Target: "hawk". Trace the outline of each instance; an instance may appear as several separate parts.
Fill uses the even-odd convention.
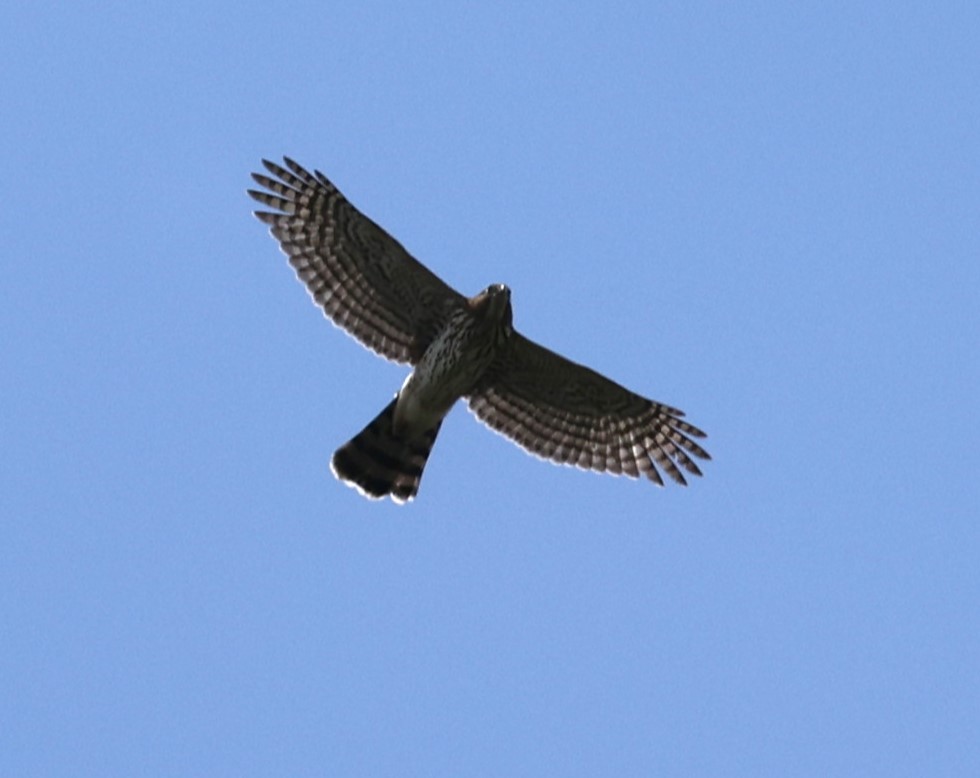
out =
[[[249,190],[249,195],[270,210],[254,213],[267,226],[315,302],[334,323],[381,356],[414,367],[392,401],[364,429],[336,451],[331,460],[332,472],[372,500],[389,496],[399,504],[415,498],[425,466],[444,417],[461,397],[480,421],[537,456],[566,465],[648,479],[663,487],[662,469],[677,484],[686,485],[685,474],[702,475],[693,457],[708,460],[710,456],[694,439],[706,434],[683,419],[683,411],[642,397],[586,367],[573,362],[529,340],[513,328],[510,288],[498,283],[469,298],[454,290],[409,254],[391,235],[355,208],[325,176],[284,158],[284,167],[263,159],[267,174],[252,173],[253,180],[266,191]]]

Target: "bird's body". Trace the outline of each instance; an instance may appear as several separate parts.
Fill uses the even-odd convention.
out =
[[[369,497],[382,497],[390,493],[398,500],[410,500],[417,492],[423,470],[443,419],[459,398],[470,393],[492,363],[502,345],[512,333],[509,288],[495,284],[450,314],[446,325],[424,351],[395,398],[375,420],[336,452],[331,462],[334,473],[343,480],[353,484]]]
[[[497,283],[470,300],[450,315],[447,323],[424,352],[401,389],[396,409],[396,425],[403,420],[408,421],[416,415],[426,418],[434,413],[440,420],[459,398],[469,394],[492,363],[507,339],[512,335],[511,320],[510,289]]]
[[[253,178],[269,192],[250,190],[251,196],[277,212],[255,212],[269,227],[316,302],[332,320],[378,354],[414,366],[397,395],[368,426],[335,453],[331,463],[334,474],[372,498],[390,496],[401,503],[414,497],[442,420],[458,399],[465,397],[477,417],[530,452],[559,463],[635,477],[641,474],[662,486],[657,464],[677,483],[687,483],[677,466],[696,476],[701,472],[690,457],[711,458],[692,438],[705,434],[680,418],[682,411],[641,397],[593,371],[535,344],[513,330],[510,289],[495,283],[471,299],[459,294],[410,256],[399,243],[351,205],[321,172],[311,173],[287,158],[286,169],[266,160],[265,166],[276,178],[254,173]]]

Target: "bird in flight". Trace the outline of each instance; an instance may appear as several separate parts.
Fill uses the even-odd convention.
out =
[[[333,453],[331,468],[336,476],[372,500],[389,496],[399,504],[415,498],[425,466],[444,417],[461,397],[478,419],[533,454],[558,463],[633,477],[643,476],[662,487],[661,470],[676,483],[686,485],[685,474],[702,475],[693,458],[711,459],[695,438],[705,438],[703,431],[683,420],[683,411],[645,398],[586,367],[573,362],[524,337],[513,328],[510,288],[496,283],[469,298],[457,292],[410,255],[391,235],[354,207],[322,173],[309,171],[287,157],[283,166],[263,159],[267,173],[252,173],[253,180],[266,191],[249,190],[249,195],[268,209],[254,212],[269,229],[313,299],[332,322],[381,356],[414,367],[395,397],[368,426]]]

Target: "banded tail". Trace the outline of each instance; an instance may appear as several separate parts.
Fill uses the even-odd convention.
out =
[[[397,396],[357,435],[337,450],[331,459],[331,469],[337,478],[355,487],[366,496],[373,499],[379,499],[389,495],[398,503],[407,502],[416,496],[424,468],[442,422],[412,438],[407,438],[397,435],[394,430],[394,414]]]

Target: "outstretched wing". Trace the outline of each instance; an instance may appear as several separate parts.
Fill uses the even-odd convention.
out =
[[[395,239],[354,207],[320,171],[311,173],[290,159],[284,157],[285,168],[263,159],[263,164],[273,177],[254,172],[251,177],[269,192],[248,190],[251,197],[274,211],[255,211],[255,216],[267,225],[316,303],[334,323],[380,355],[399,362],[414,362],[424,351],[448,317],[450,311],[466,299],[411,256]]]
[[[469,407],[480,420],[534,454],[564,464],[636,477],[642,474],[659,485],[664,485],[657,465],[679,484],[687,485],[680,468],[693,475],[702,475],[692,456],[708,460],[711,456],[691,438],[705,438],[704,432],[681,419],[683,411],[641,397],[588,368],[575,363],[515,333],[482,383],[468,398]]]

